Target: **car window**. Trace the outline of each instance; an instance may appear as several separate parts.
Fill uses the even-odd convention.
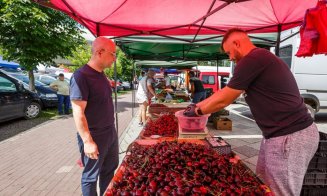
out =
[[[29,84],[29,80],[28,76],[23,75],[19,74],[13,74],[12,76],[24,82],[24,83]],[[36,80],[35,81],[35,85],[38,86],[45,86],[45,84]]]
[[[15,84],[11,81],[5,78],[0,76],[0,92],[16,92],[17,90]]]
[[[203,75],[202,78],[202,82],[205,84],[215,84],[214,76],[210,75]]]
[[[57,80],[55,78],[43,76],[43,78],[42,76],[40,80],[43,84],[44,83],[49,85],[53,82]]]

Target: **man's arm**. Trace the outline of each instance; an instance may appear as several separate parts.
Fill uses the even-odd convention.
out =
[[[191,90],[190,88],[191,94],[192,99],[194,96],[195,87],[194,89],[194,83],[193,82],[189,84],[191,84]]]
[[[244,90],[239,90],[233,89],[227,86],[221,90],[217,92],[213,95],[201,102],[197,104],[197,108],[200,108],[203,114],[207,114],[211,113],[216,112],[226,107],[232,103],[236,98],[240,96],[243,91]]]
[[[50,88],[56,91],[58,91],[58,86],[55,80],[54,82],[52,82],[49,86]]]
[[[153,85],[147,85],[148,90],[154,97],[158,97],[157,96],[152,86]]]
[[[98,154],[99,154],[97,146],[95,142],[94,142],[89,130],[85,114],[85,110],[87,103],[86,101],[74,100],[72,100],[73,115],[78,132],[83,141],[84,145],[84,149],[85,155],[92,159],[98,159]]]

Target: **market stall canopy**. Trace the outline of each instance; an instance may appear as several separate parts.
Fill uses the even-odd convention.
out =
[[[190,69],[198,64],[197,63],[196,61],[169,61],[171,62],[163,61],[143,61],[137,60],[136,62],[135,60],[135,65],[140,67],[143,68],[152,68],[156,67],[157,68],[174,69]]]
[[[298,26],[302,23],[306,9],[315,7],[317,0],[216,0],[180,0],[176,1],[164,0],[99,0],[95,1],[85,0],[49,0],[33,0],[39,3],[62,11],[86,27],[96,36],[119,36],[142,35],[158,35],[162,36],[173,35],[194,35],[193,41],[197,41],[197,35],[213,35],[222,34],[228,29],[232,27],[238,27],[249,32],[255,32],[259,33],[268,32],[278,32]]]
[[[174,61],[172,60],[189,61],[212,60],[224,59],[228,58],[220,49],[222,39],[222,35],[213,39],[207,39],[211,37],[206,35],[197,36],[202,40],[196,43],[190,43],[194,36],[179,36],[174,39],[157,36],[135,36],[120,38],[115,39],[117,45],[123,50],[125,54],[131,58],[139,60]],[[251,39],[258,47],[269,48],[275,45],[277,36],[276,33],[262,33],[258,34],[250,34]]]

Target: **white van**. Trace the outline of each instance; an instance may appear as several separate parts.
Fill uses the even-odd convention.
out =
[[[327,108],[327,55],[315,55],[311,57],[299,58],[295,56],[300,44],[300,38],[299,34],[281,43],[280,48],[280,58],[284,60],[290,68],[295,77],[301,95],[304,99],[305,103],[313,108],[316,114],[321,108]],[[282,37],[289,35],[297,31],[297,29],[293,29],[282,33]]]

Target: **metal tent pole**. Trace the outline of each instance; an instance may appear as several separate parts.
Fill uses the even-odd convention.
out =
[[[115,91],[115,114],[116,126],[116,130],[118,134],[118,127],[119,129],[118,122],[118,112],[117,97],[117,67],[116,60],[115,58],[114,65],[114,71],[115,85],[114,83],[115,87],[114,85],[115,89],[114,87]]]
[[[275,51],[275,55],[277,56],[281,55],[279,54],[280,48],[281,34],[282,25],[278,25],[278,31],[276,43]]]
[[[217,92],[219,89],[219,81],[220,83],[219,78],[219,74],[218,70],[219,72],[218,63],[218,58],[219,60],[218,56],[216,60],[217,66]]]
[[[135,87],[136,85],[134,80],[135,76],[135,70],[134,61],[133,63],[132,67],[133,65],[132,72],[133,79],[132,82],[133,80],[132,84],[133,82],[132,87],[132,117],[134,117],[134,113],[135,101]]]

